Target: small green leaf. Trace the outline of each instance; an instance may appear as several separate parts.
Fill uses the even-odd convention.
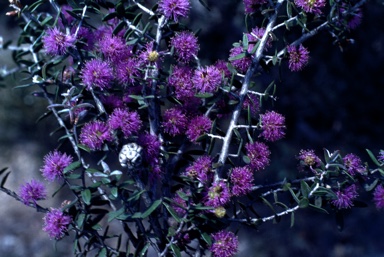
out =
[[[91,152],[90,148],[84,145],[80,144],[78,144],[77,147],[89,153]]]
[[[290,227],[292,228],[294,225],[295,219],[294,212],[291,212],[291,220]]]
[[[307,208],[309,206],[309,202],[308,198],[305,197],[301,199],[299,203],[299,207],[302,208]]]
[[[294,200],[299,204],[300,203],[300,199],[299,201],[298,197],[290,187],[288,189],[290,192]]]
[[[168,211],[177,222],[180,223],[181,221],[180,217],[178,216],[176,212],[171,206],[164,202],[163,203],[163,204],[166,208]]]
[[[329,214],[326,210],[315,205],[311,204],[309,204],[309,208],[310,207],[320,212],[327,214]]]
[[[138,25],[140,21],[142,16],[142,12],[139,12],[136,16],[132,22],[133,25],[137,26]]]
[[[195,97],[200,98],[209,98],[213,96],[213,94],[211,93],[203,93],[199,94],[196,94]]]
[[[368,184],[364,184],[364,189],[369,192],[370,191],[374,189],[379,181],[379,179],[376,179],[375,181],[370,184],[366,183]]]
[[[143,256],[143,257],[146,256],[146,253],[150,245],[150,244],[148,241],[146,244],[142,249],[139,254],[140,257]]]
[[[91,198],[91,191],[88,189],[84,189],[86,190],[81,191],[81,195],[85,204],[88,205],[90,204]]]
[[[115,170],[113,171],[108,175],[113,176],[120,176],[124,173],[123,172],[119,170]]]
[[[376,164],[374,165],[381,166],[383,165],[381,164],[380,163],[376,158],[374,154],[368,149],[366,149],[367,152],[372,161]]]
[[[303,196],[304,197],[308,197],[310,192],[310,188],[308,184],[304,181],[302,180],[300,184],[301,184],[301,193]]]
[[[150,207],[143,213],[142,212],[141,218],[145,219],[146,218],[162,203],[162,200],[159,199],[159,200],[154,201]]]
[[[117,14],[116,12],[112,12],[110,13],[109,13],[105,16],[103,17],[102,21],[107,21],[115,18],[116,16],[117,18]]]
[[[116,211],[110,212],[108,214],[108,222],[110,222],[115,219],[122,214],[126,213],[125,212],[125,209],[123,208],[120,209]]]
[[[292,16],[292,9],[291,2],[289,1],[286,2],[287,5],[286,8],[287,6],[286,10],[288,18],[291,18]]]
[[[229,59],[227,60],[232,61],[239,60],[245,57],[246,55],[246,53],[242,53],[240,54],[235,56],[229,57]]]
[[[272,211],[275,215],[276,213],[276,212],[271,203],[265,198],[261,196],[259,197],[262,199],[263,203],[267,205]]]
[[[84,214],[79,214],[76,219],[76,224],[77,228],[81,230],[83,227],[83,226],[85,219],[86,215]]]
[[[63,174],[65,174],[70,171],[76,170],[77,168],[81,166],[81,162],[79,161],[75,161],[77,162],[74,162],[69,165],[63,170]]]
[[[127,200],[127,202],[134,201],[136,201],[140,198],[141,194],[145,192],[147,190],[141,190],[143,191],[138,191],[131,195]]]
[[[170,247],[172,251],[175,255],[177,257],[181,257],[181,255],[180,250],[178,246],[174,244],[173,243]]]
[[[247,164],[251,163],[250,162],[250,158],[247,156],[245,155],[242,157],[244,162]]]
[[[113,35],[117,35],[124,27],[125,25],[125,21],[121,21],[115,28],[112,33]]]
[[[210,236],[210,235],[205,232],[201,233],[201,236],[204,241],[209,245],[212,245],[212,240]]]
[[[44,0],[40,0],[38,1],[37,1],[32,4],[28,7],[29,11],[32,13],[41,5],[45,2]]]
[[[102,230],[102,226],[99,224],[94,224],[96,225],[92,226],[92,229],[98,231]]]
[[[247,51],[248,49],[249,42],[248,40],[248,36],[245,32],[243,35],[243,42],[242,40],[243,46],[243,51]]]
[[[107,257],[107,249],[106,248],[102,248],[98,254],[97,257]]]
[[[118,196],[118,188],[117,187],[113,187],[111,190],[112,197],[113,195],[116,199]]]
[[[68,179],[74,180],[76,179],[80,179],[82,176],[82,174],[80,173],[67,173],[66,175],[65,173],[65,178]]]
[[[316,198],[315,196],[315,202],[314,202],[316,207],[321,208],[322,204],[322,197],[321,196],[317,196]]]

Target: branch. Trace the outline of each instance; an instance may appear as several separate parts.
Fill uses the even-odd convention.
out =
[[[259,47],[258,47],[250,67],[247,71],[243,81],[239,96],[239,102],[236,107],[233,113],[226,135],[224,139],[223,144],[219,158],[218,163],[221,164],[221,168],[218,168],[215,172],[215,180],[220,179],[223,175],[221,172],[222,167],[225,163],[227,159],[228,155],[229,148],[232,137],[233,131],[237,125],[240,114],[245,97],[248,92],[248,90],[251,78],[259,66],[259,62],[263,56],[263,52],[266,46],[269,35],[276,21],[278,14],[278,12],[284,0],[278,0],[278,1],[275,7],[275,12],[270,18],[269,22],[267,26],[264,34],[260,41]]]
[[[53,113],[60,126],[64,129],[67,136],[78,159],[81,163],[85,171],[87,169],[89,165],[87,165],[81,155],[80,151],[74,138],[66,126],[58,113],[55,108],[51,107],[52,108],[49,108]],[[116,211],[116,207],[115,206],[112,202],[106,195],[104,191],[101,187],[97,187],[98,191],[104,200],[108,201],[110,205],[111,208],[115,211]],[[46,91],[46,89],[43,85],[39,84],[41,89],[43,90],[44,96],[47,100],[50,106],[53,105],[53,102],[48,95]],[[98,182],[93,178],[93,175],[87,172],[85,172],[92,181],[94,183]]]

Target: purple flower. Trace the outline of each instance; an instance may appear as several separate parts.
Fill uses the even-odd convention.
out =
[[[68,24],[71,24],[75,19],[74,17],[70,15],[68,11],[72,11],[74,9],[70,6],[68,5],[65,5],[61,6],[61,13],[64,17]],[[62,23],[61,19],[61,18],[60,16],[59,23]],[[60,24],[62,25],[64,24]]]
[[[348,187],[343,190],[340,190],[336,192],[337,199],[331,201],[333,205],[334,205],[339,209],[344,209],[349,208],[353,206],[353,201],[358,195],[356,186],[354,184]]]
[[[363,15],[362,12],[363,11],[359,8],[357,8],[354,12],[349,14],[346,19],[347,23],[347,27],[350,29],[354,29],[358,27],[361,23]]]
[[[186,134],[189,140],[193,141],[191,142],[196,142],[199,136],[209,131],[212,125],[212,122],[208,117],[204,116],[197,116],[191,120],[190,124],[186,132]]]
[[[374,198],[373,199],[375,204],[378,210],[384,208],[384,188],[381,184],[376,187],[374,192],[373,194]]]
[[[210,181],[213,177],[212,166],[212,161],[210,157],[208,156],[201,156],[186,169],[186,175],[192,178],[197,178],[201,183],[205,184]]]
[[[153,41],[151,41],[146,44],[144,48],[140,53],[139,56],[139,60],[138,64],[141,66],[152,65],[156,64],[161,60],[159,52],[158,52],[154,49],[154,45]]]
[[[247,35],[249,43],[248,48],[248,52],[251,52],[252,50],[255,46],[261,39],[264,36],[265,32],[265,28],[260,28],[256,27],[252,29],[251,33],[248,33]],[[265,49],[271,46],[272,42],[272,38],[270,37],[269,36],[266,42],[266,47]]]
[[[378,158],[378,161],[383,162],[384,162],[384,150],[380,150]]]
[[[326,1],[324,0],[294,0],[295,4],[303,9],[305,12],[310,13],[317,14],[321,14],[322,12],[321,8],[322,8],[326,5]]]
[[[114,130],[121,129],[123,133],[125,138],[127,138],[133,134],[138,132],[142,126],[142,122],[139,115],[136,111],[129,112],[127,109],[116,108],[110,116],[108,122],[109,127]]]
[[[108,63],[98,59],[93,59],[85,63],[85,64],[81,72],[81,78],[83,83],[87,88],[89,90],[95,87],[100,88],[98,89],[103,90],[111,87],[111,84],[114,78],[113,70]]]
[[[173,69],[172,74],[169,76],[168,81],[169,85],[174,87],[175,89],[176,97],[181,100],[195,96],[194,95],[193,84],[191,79],[193,75],[193,72],[191,68],[184,66],[174,66]]]
[[[231,61],[232,65],[236,68],[238,72],[243,73],[245,73],[250,66],[252,62],[252,61],[251,57],[247,56],[245,56],[245,57]],[[228,55],[232,58],[244,53],[242,45],[237,47],[233,47],[230,51],[230,55]]]
[[[119,62],[117,62],[117,68],[116,66],[117,74],[117,78],[119,82],[125,86],[129,84],[134,84],[136,78],[140,76],[139,65],[139,64],[136,58],[127,58]]]
[[[75,40],[71,35],[67,35],[61,32],[56,28],[52,28],[47,30],[45,35],[42,39],[43,44],[45,49],[48,54],[56,56],[57,55],[63,55],[68,50],[66,49],[72,46]]]
[[[267,0],[243,0],[245,8],[245,14],[250,14],[256,12],[257,8],[261,5],[267,2]]]
[[[250,109],[251,113],[252,116],[256,116],[259,111],[260,107],[259,101],[259,97],[253,94],[248,94],[244,100],[243,105],[244,106],[242,106],[244,110],[248,110],[248,108]]]
[[[208,190],[208,192],[206,198],[204,202],[206,206],[216,207],[220,207],[223,206],[229,202],[231,197],[229,189],[227,185],[224,181],[220,180],[221,181],[214,182]]]
[[[42,174],[45,179],[52,182],[53,181],[63,177],[63,172],[66,167],[70,164],[72,163],[72,157],[67,155],[66,153],[62,153],[56,150],[53,151],[44,156],[44,163],[42,168],[41,169]]]
[[[213,254],[214,257],[229,257],[233,256],[237,253],[238,249],[238,239],[237,237],[233,232],[223,230],[216,233],[212,234],[212,239],[213,237],[214,242],[211,247],[210,250]]]
[[[141,134],[138,139],[138,144],[142,146],[144,151],[144,159],[152,165],[156,164],[158,163],[158,159],[160,152],[161,143],[159,139],[155,135],[147,134]]]
[[[179,61],[186,63],[187,63],[194,58],[194,55],[197,55],[198,49],[199,51],[199,46],[197,38],[192,32],[186,31],[182,31],[184,32],[177,33],[171,40],[171,44],[174,48]]]
[[[317,167],[320,165],[321,161],[319,157],[315,154],[314,150],[302,150],[304,149],[300,150],[299,155],[297,158],[301,163],[301,165],[313,168],[313,167]]]
[[[77,35],[78,44],[79,43],[81,43],[83,45],[82,47],[84,50],[91,51],[93,48],[95,44],[95,37],[93,33],[89,28],[81,27],[80,28]],[[77,26],[74,26],[71,31],[74,35],[77,28]]]
[[[186,17],[188,15],[190,7],[190,4],[188,0],[160,0],[158,10],[168,19],[174,18],[172,19],[176,22],[178,22],[178,19],[182,17]]]
[[[292,71],[299,71],[303,69],[303,67],[307,65],[309,58],[309,52],[306,48],[301,45],[297,48],[297,47],[293,45],[290,45],[286,47],[289,55],[289,69]]]
[[[121,37],[109,35],[104,35],[99,42],[99,48],[104,57],[112,62],[116,62],[121,60],[121,59],[130,55],[131,49],[131,48],[126,45],[124,41]]]
[[[185,132],[187,125],[188,120],[187,119],[186,115],[179,109],[175,108],[172,108],[165,111],[163,120],[162,125],[164,129],[165,133],[167,133],[173,136],[178,135],[179,135]]]
[[[182,190],[184,189],[178,189],[180,190],[176,191],[175,196],[172,198],[173,202],[172,206],[173,208],[179,216],[183,216],[186,214],[187,204],[186,200],[181,197],[180,195],[190,196],[190,193],[186,193]]]
[[[362,173],[364,172],[364,168],[362,164],[362,162],[360,158],[354,154],[351,153],[344,156],[343,161],[349,174],[351,175],[355,175],[357,173]]]
[[[214,66],[208,66],[204,68],[199,68],[195,70],[194,75],[192,79],[194,86],[197,89],[198,93],[212,93],[216,91],[219,87],[222,81],[222,76],[220,70],[218,69]]]
[[[72,218],[70,216],[66,215],[59,209],[53,209],[47,213],[44,218],[44,220],[43,231],[47,232],[52,239],[56,239],[57,240],[63,237],[66,232],[68,228],[68,225],[72,222]]]
[[[108,113],[112,112],[114,109],[119,108],[124,108],[124,104],[123,100],[120,96],[113,94],[109,94],[111,95],[101,95],[100,99],[102,102],[102,103],[107,110]]]
[[[253,172],[247,167],[235,167],[234,169],[233,167],[230,177],[230,181],[232,184],[232,194],[236,196],[244,195],[251,191],[253,184],[254,179],[253,176]]]
[[[28,205],[32,201],[36,205],[36,201],[45,199],[47,195],[46,189],[43,183],[39,181],[33,179],[31,182],[21,185],[19,190],[19,194],[24,204]]]
[[[268,165],[270,160],[269,161],[270,152],[268,146],[261,142],[255,142],[253,143],[247,143],[245,147],[247,152],[247,155],[250,160],[250,161],[249,165],[251,169],[258,171],[263,169]]]
[[[222,60],[217,60],[215,64],[215,67],[221,71],[226,79],[230,79],[232,75],[232,74],[228,68],[227,63],[226,61]]]
[[[104,143],[113,141],[113,136],[108,125],[104,122],[100,121],[92,121],[90,122],[85,124],[82,129],[79,137],[80,139],[81,144],[82,144],[88,147],[92,150],[101,150]]]
[[[274,142],[284,137],[285,133],[284,131],[285,127],[285,120],[284,116],[280,114],[273,111],[269,111],[264,114],[260,115],[262,126],[262,132],[260,136],[262,136],[265,140]]]

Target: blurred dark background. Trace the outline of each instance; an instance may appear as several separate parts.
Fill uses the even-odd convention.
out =
[[[349,38],[354,39],[354,44],[344,45],[342,52],[337,44],[332,44],[333,39],[328,33],[322,32],[305,43],[311,54],[309,65],[302,72],[291,73],[283,62],[281,70],[273,69],[260,81],[266,85],[274,78],[276,79],[278,101],[274,103],[274,109],[286,116],[287,126],[287,137],[271,146],[273,165],[266,171],[271,178],[279,181],[285,177],[294,178],[297,174],[297,161],[295,157],[301,149],[313,149],[321,156],[323,147],[332,150],[341,150],[342,154],[355,153],[365,161],[370,162],[364,149],[369,148],[376,154],[383,148],[384,110],[383,106],[384,86],[384,7],[381,1],[369,1],[363,8],[363,20],[359,27],[350,33]],[[384,227],[383,211],[376,210],[368,195],[361,191],[360,199],[367,202],[369,208],[358,208],[346,211],[345,227],[342,232],[337,229],[334,214],[327,215],[308,210],[297,211],[295,227],[290,228],[290,217],[284,217],[281,223],[276,225],[269,223],[263,225],[257,230],[244,229],[240,231],[240,256],[274,257],[303,256],[309,257],[332,256],[336,257],[351,256],[375,257],[384,256],[381,233]],[[30,89],[11,89],[17,84],[9,78],[6,88],[0,89],[0,168],[7,165],[13,171],[6,185],[16,191],[21,183],[39,175],[42,158],[56,143],[56,137],[46,138],[53,127],[49,120],[35,124],[36,120],[45,110],[44,102],[30,96]],[[71,256],[70,240],[58,243],[56,252],[53,243],[41,230],[42,214],[32,212],[21,204],[14,201],[4,194],[0,194],[0,201],[2,207],[0,213],[0,256],[16,257],[25,255],[38,257],[51,256]],[[209,0],[208,4],[211,8],[210,13],[196,1],[192,1],[191,26],[193,30],[201,29],[199,36],[201,47],[199,55],[205,63],[212,63],[217,59],[226,59],[233,42],[238,41],[242,37],[243,18],[234,19],[241,16],[243,9],[241,1],[228,0],[218,1]],[[17,36],[15,18],[5,17],[4,13],[8,10],[5,2],[1,2],[0,10],[4,10],[0,17],[0,34],[5,40]],[[9,53],[2,51],[0,54],[1,66],[13,67]],[[51,201],[46,205],[59,206],[57,202]]]

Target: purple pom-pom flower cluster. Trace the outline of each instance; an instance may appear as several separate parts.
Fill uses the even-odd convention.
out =
[[[46,35],[42,38],[42,40],[44,48],[48,54],[56,56],[57,55],[62,55],[66,53],[68,48],[72,46],[73,45],[75,40],[71,35],[67,35],[63,33],[57,28],[51,28],[46,31]]]
[[[337,191],[336,193],[337,199],[333,200],[332,199],[332,204],[338,208],[339,209],[344,209],[349,208],[353,206],[353,200],[358,196],[356,184],[355,186],[354,184],[342,190]]]
[[[21,185],[19,190],[19,194],[24,204],[28,205],[31,202],[35,204],[36,204],[36,201],[46,199],[47,194],[45,186],[42,182],[33,179],[28,183]]]
[[[109,142],[113,141],[114,137],[113,136],[110,128],[107,123],[100,121],[96,120],[85,124],[82,129],[79,137],[80,143],[86,146],[92,150],[101,150],[103,145],[108,142]]]
[[[309,58],[309,51],[303,45],[299,45],[299,47],[293,46],[295,45],[290,45],[288,46],[287,47],[287,51],[289,55],[289,69],[292,71],[299,71],[303,69],[303,67],[307,65]]]
[[[245,147],[246,149],[247,155],[250,161],[249,165],[251,169],[258,171],[263,169],[267,166],[269,165],[270,159],[269,160],[270,153],[269,149],[267,145],[261,142],[256,142],[252,143],[247,143]]]
[[[63,172],[66,167],[70,164],[72,163],[72,157],[66,154],[67,153],[62,153],[56,150],[55,151],[48,153],[44,158],[44,163],[42,168],[41,169],[42,174],[45,179],[52,182],[53,181],[58,180],[63,177]]]
[[[285,117],[282,115],[273,111],[269,111],[264,114],[260,115],[262,130],[261,136],[266,140],[269,141],[273,142],[278,140],[284,137],[285,135]]]
[[[159,11],[168,19],[172,19],[176,22],[178,22],[179,18],[186,17],[187,17],[189,12],[190,6],[189,0],[161,0],[159,3]]]
[[[232,169],[230,177],[230,180],[232,184],[232,188],[231,189],[232,195],[239,196],[244,195],[250,192],[252,189],[254,179],[253,177],[253,173],[249,167],[236,167]]]
[[[192,32],[184,31],[183,32],[177,33],[171,40],[171,46],[173,46],[175,50],[176,55],[179,61],[186,63],[192,60],[197,53],[199,49],[199,47],[198,42],[196,37]]]
[[[233,256],[237,253],[238,249],[238,238],[233,232],[222,230],[218,232],[211,235],[214,241],[210,249],[213,254],[214,257],[229,257]]]
[[[59,209],[52,209],[45,215],[44,220],[43,230],[48,233],[49,236],[53,239],[59,239],[63,237],[67,231],[69,225],[72,221],[71,217],[65,214]]]

